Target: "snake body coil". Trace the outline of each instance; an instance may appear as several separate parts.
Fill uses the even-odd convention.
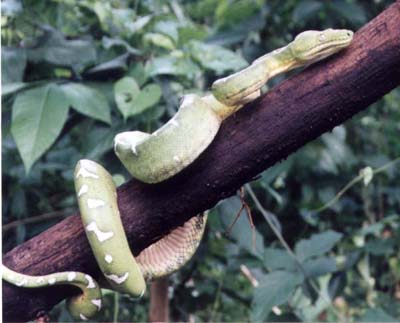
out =
[[[193,162],[210,144],[219,130],[221,122],[243,106],[260,95],[260,89],[270,77],[294,68],[311,64],[335,53],[349,45],[353,35],[352,31],[328,29],[324,31],[307,31],[298,35],[293,42],[284,47],[258,58],[246,69],[214,82],[212,86],[212,93],[204,96],[190,95],[185,96],[176,115],[162,127],[152,134],[136,131],[120,133],[114,138],[114,149],[117,155],[132,176],[146,183],[157,183],[172,177]],[[75,185],[81,215],[86,234],[98,264],[106,280],[109,288],[138,297],[145,293],[145,281],[167,275],[175,271],[191,258],[199,244],[204,231],[207,216],[202,214],[193,218],[144,250],[135,259],[131,254],[119,215],[116,197],[116,189],[110,174],[100,165],[90,160],[82,160],[77,163],[75,171]],[[68,308],[74,318],[85,320],[92,316],[101,309],[101,289],[91,276],[77,272],[66,272],[40,276],[23,275],[3,266],[3,280],[20,287],[35,288],[63,284],[78,286],[83,292],[68,301]]]

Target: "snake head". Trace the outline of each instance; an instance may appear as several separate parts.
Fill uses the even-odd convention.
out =
[[[289,46],[294,59],[303,65],[306,63],[310,63],[310,64],[323,59],[331,55],[348,46],[352,40],[353,36],[353,31],[342,29],[327,29],[322,31],[306,31],[299,34]]]

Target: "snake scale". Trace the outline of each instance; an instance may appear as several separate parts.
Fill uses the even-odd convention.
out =
[[[133,177],[145,183],[157,183],[172,177],[194,161],[208,146],[213,140],[218,131],[222,121],[231,115],[248,102],[252,101],[260,95],[261,87],[273,76],[295,68],[308,65],[325,58],[348,46],[352,40],[353,31],[328,29],[323,31],[306,31],[301,33],[289,44],[257,59],[245,69],[214,82],[211,93],[201,96],[191,94],[185,96],[175,116],[159,129],[151,134],[137,131],[124,132],[117,135],[114,141],[114,150],[119,159]],[[131,254],[120,218],[116,196],[116,189],[111,176],[101,165],[89,160],[81,160],[77,163],[74,175],[76,192],[83,224],[88,239],[96,259],[106,281],[106,287],[139,298],[145,293],[146,287],[145,282],[167,275],[177,270],[192,257],[201,240],[206,223],[207,215],[203,214],[196,216],[141,252],[136,258]],[[68,300],[68,309],[75,319],[87,320],[101,310],[101,290],[99,284],[90,276],[83,273],[70,271],[40,276],[30,276],[18,273],[4,266],[2,279],[19,287],[36,288],[62,284],[69,284],[80,288],[82,292]]]

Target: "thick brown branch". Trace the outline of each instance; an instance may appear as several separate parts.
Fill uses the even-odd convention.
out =
[[[145,185],[133,180],[118,188],[118,200],[126,231],[134,252],[138,252],[195,214],[212,207],[220,200],[232,195],[237,189],[262,171],[291,154],[302,146],[350,118],[400,84],[400,0],[399,0],[356,33],[352,45],[347,50],[324,62],[314,65],[276,87],[266,95],[244,108],[224,123],[216,139],[202,156],[187,169],[174,178],[159,185]],[[33,274],[42,274],[68,270],[78,270],[97,276],[98,270],[85,237],[78,214],[62,221],[45,232],[15,248],[4,256],[4,263],[17,271]],[[39,310],[48,309],[74,291],[66,286],[36,291],[16,288],[4,283],[3,292],[3,312],[6,321],[31,320]]]

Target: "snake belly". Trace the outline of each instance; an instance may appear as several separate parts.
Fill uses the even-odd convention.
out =
[[[158,183],[175,175],[193,162],[212,142],[219,129],[221,122],[246,104],[260,96],[260,89],[266,81],[275,75],[298,67],[308,65],[325,58],[348,46],[352,39],[353,33],[348,30],[327,29],[323,31],[307,31],[300,34],[288,45],[258,58],[248,68],[229,76],[215,81],[212,86],[212,93],[201,97],[192,94],[185,96],[179,110],[174,117],[158,130],[151,134],[138,131],[120,133],[114,139],[114,149],[116,154],[132,176],[145,183]],[[119,214],[116,191],[111,175],[100,165],[90,160],[79,160],[75,170],[75,186],[84,229],[98,264],[107,282],[107,287],[140,298],[145,292],[145,282],[171,273],[177,270],[192,257],[202,239],[208,214],[201,214],[192,218],[182,226],[173,230],[167,235],[141,252],[136,258],[132,256]],[[69,284],[82,289],[81,293],[67,300],[68,309],[75,319],[86,320],[94,316],[101,308],[101,290],[99,284],[89,275],[78,272],[70,271],[40,276],[31,276],[18,273],[2,265],[2,279],[19,287],[32,288],[48,287],[54,285]]]

